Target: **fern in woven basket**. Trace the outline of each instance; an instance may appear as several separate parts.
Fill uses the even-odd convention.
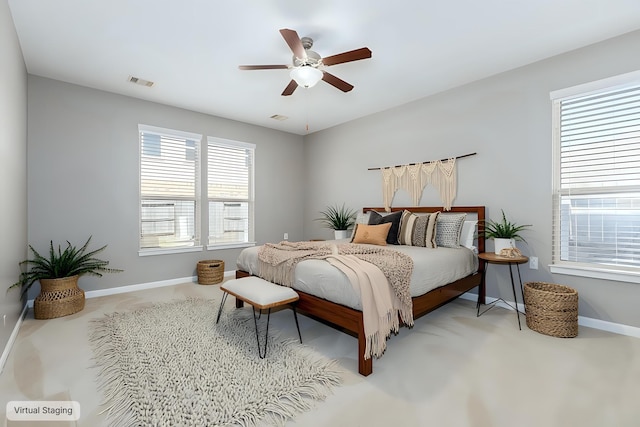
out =
[[[114,273],[124,271],[122,270],[107,267],[110,262],[95,258],[95,255],[105,249],[107,244],[95,250],[87,252],[88,247],[91,240],[91,235],[82,247],[78,248],[67,241],[67,246],[63,251],[59,244],[56,251],[52,240],[50,243],[48,258],[40,254],[29,244],[29,248],[33,254],[33,258],[25,260],[19,263],[21,267],[26,267],[26,270],[21,273],[18,281],[8,288],[21,287],[23,296],[35,282],[41,279],[54,279],[75,276],[90,275],[102,277],[103,273]]]

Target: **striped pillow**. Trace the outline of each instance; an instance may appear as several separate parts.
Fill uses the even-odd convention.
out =
[[[431,248],[436,248],[435,236],[436,222],[439,212],[417,215],[405,210],[402,215],[400,224],[400,228],[398,240],[399,244],[403,245],[416,246]]]

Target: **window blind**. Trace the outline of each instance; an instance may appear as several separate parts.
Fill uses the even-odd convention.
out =
[[[611,88],[554,99],[554,185],[553,264],[573,263],[579,266],[597,266],[609,269],[640,271],[640,82]]]
[[[139,130],[140,152],[140,249],[172,249],[199,245],[199,191],[200,186],[199,169],[199,145],[202,135],[173,130],[140,125]]]
[[[209,245],[229,245],[246,243],[254,241],[253,223],[254,189],[254,159],[255,145],[236,141],[232,141],[208,136],[207,186],[209,219]]]

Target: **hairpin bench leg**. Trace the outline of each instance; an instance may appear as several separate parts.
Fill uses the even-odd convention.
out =
[[[256,310],[254,306],[253,311],[254,323],[256,331],[256,336],[259,355],[260,358],[263,359],[266,357],[268,341],[268,334],[270,315],[271,308],[268,309],[267,321],[265,335],[264,352],[262,352],[260,343],[256,313],[255,315]],[[261,315],[261,309],[260,312]]]
[[[221,315],[222,309],[224,305],[229,294],[226,292],[224,292],[223,295],[217,316],[216,324],[217,322],[218,324]]]
[[[298,334],[299,336],[300,343],[302,343],[301,333],[300,330],[298,321],[296,307],[296,303],[292,304],[292,308],[296,325]]]

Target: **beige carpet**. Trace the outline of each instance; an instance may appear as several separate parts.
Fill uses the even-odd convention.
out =
[[[367,378],[357,375],[356,340],[308,318],[299,316],[303,341],[327,357],[336,359],[346,372],[342,383],[328,398],[286,425],[307,426],[395,426],[549,427],[596,426],[635,427],[640,425],[640,340],[582,327],[577,338],[562,339],[545,336],[527,329],[518,330],[514,313],[497,307],[476,319],[474,302],[459,300],[417,320],[413,330],[404,329],[390,340],[385,355],[374,363],[374,373]],[[96,387],[96,373],[91,369],[92,353],[89,343],[89,322],[108,313],[147,306],[152,303],[187,297],[218,298],[220,292],[217,286],[205,286],[189,283],[164,288],[90,299],[82,312],[64,318],[35,321],[30,313],[24,323],[0,379],[1,415],[3,420],[6,402],[14,400],[76,400],[80,402],[82,415],[79,422],[59,425],[100,426],[105,419],[100,402],[101,396]],[[272,315],[272,327],[293,338],[297,335],[291,312],[283,311]],[[8,426],[31,427],[26,423],[7,423]]]

